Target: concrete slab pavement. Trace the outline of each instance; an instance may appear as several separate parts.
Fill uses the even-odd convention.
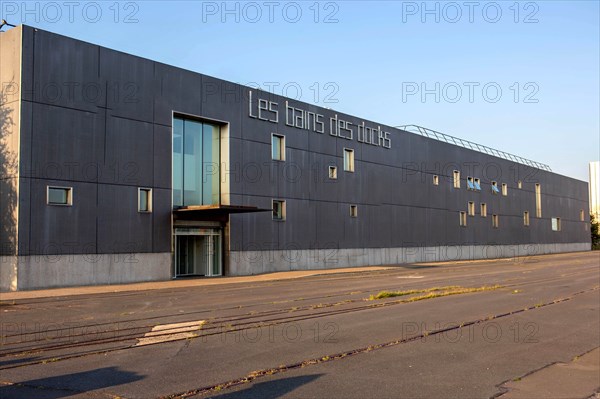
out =
[[[346,273],[353,273],[368,272],[386,270],[394,266],[371,266],[366,267],[331,269],[291,271],[271,273],[250,276],[234,277],[216,277],[184,279],[154,282],[150,282],[127,284],[93,286],[71,287],[39,290],[10,292],[0,292],[0,301],[8,301],[39,298],[97,294],[136,291],[154,290],[232,284],[287,280],[313,276]]]
[[[577,357],[568,363],[557,363],[532,373],[520,379],[510,381],[502,386],[510,391],[498,397],[502,399],[520,399],[543,398],[570,399],[588,399],[593,392],[600,393],[600,347],[587,353]]]

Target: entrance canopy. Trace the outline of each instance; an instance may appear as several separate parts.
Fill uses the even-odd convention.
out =
[[[195,205],[193,206],[185,206],[174,209],[173,214],[176,220],[227,220],[229,214],[264,212],[272,212],[272,209],[263,209],[253,206],[223,205]]]

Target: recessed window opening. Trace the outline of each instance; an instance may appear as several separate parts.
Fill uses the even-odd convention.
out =
[[[494,228],[498,228],[499,226],[499,224],[498,215],[492,215],[492,227]]]
[[[337,167],[335,166],[329,166],[329,179],[337,179]]]
[[[273,133],[272,136],[272,160],[285,161],[285,136]]]
[[[138,212],[152,212],[152,189],[148,188],[138,188]]]
[[[282,221],[286,220],[286,205],[285,201],[281,200],[273,200],[272,203],[272,216],[273,220]]]
[[[72,206],[72,191],[73,191],[72,187],[63,187],[47,186],[47,204],[51,205]]]
[[[465,227],[467,224],[467,216],[466,212],[462,211],[461,210],[459,214],[460,220],[459,219],[460,226]]]
[[[499,192],[498,185],[497,187],[497,182],[493,181],[491,183],[492,194],[498,194]]]
[[[469,177],[471,176],[467,177],[467,189],[470,190],[475,190],[474,182],[473,177]]]
[[[469,216],[475,216],[475,206],[474,202],[468,202],[468,212]]]
[[[535,185],[535,189],[536,209],[536,217],[541,219],[542,215],[541,192],[541,186],[538,182]]]
[[[345,147],[344,152],[344,171],[353,172],[355,171],[354,160],[354,150],[352,149],[346,149]]]

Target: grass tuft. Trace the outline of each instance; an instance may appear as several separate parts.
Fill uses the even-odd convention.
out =
[[[424,295],[413,296],[405,300],[407,302],[412,302],[429,299],[446,296],[494,290],[503,287],[499,285],[495,285],[493,286],[487,286],[471,288],[465,287],[455,286],[435,287],[426,289],[399,291],[382,291],[375,295],[370,295],[369,300],[374,300],[420,294]]]

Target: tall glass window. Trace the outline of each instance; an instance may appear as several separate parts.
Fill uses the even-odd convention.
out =
[[[205,205],[218,204],[219,199],[220,127],[214,124],[179,118],[174,118],[173,125],[173,206]]]
[[[172,180],[173,206],[183,206],[183,134],[184,124],[182,119],[173,119],[173,143],[172,166]]]

